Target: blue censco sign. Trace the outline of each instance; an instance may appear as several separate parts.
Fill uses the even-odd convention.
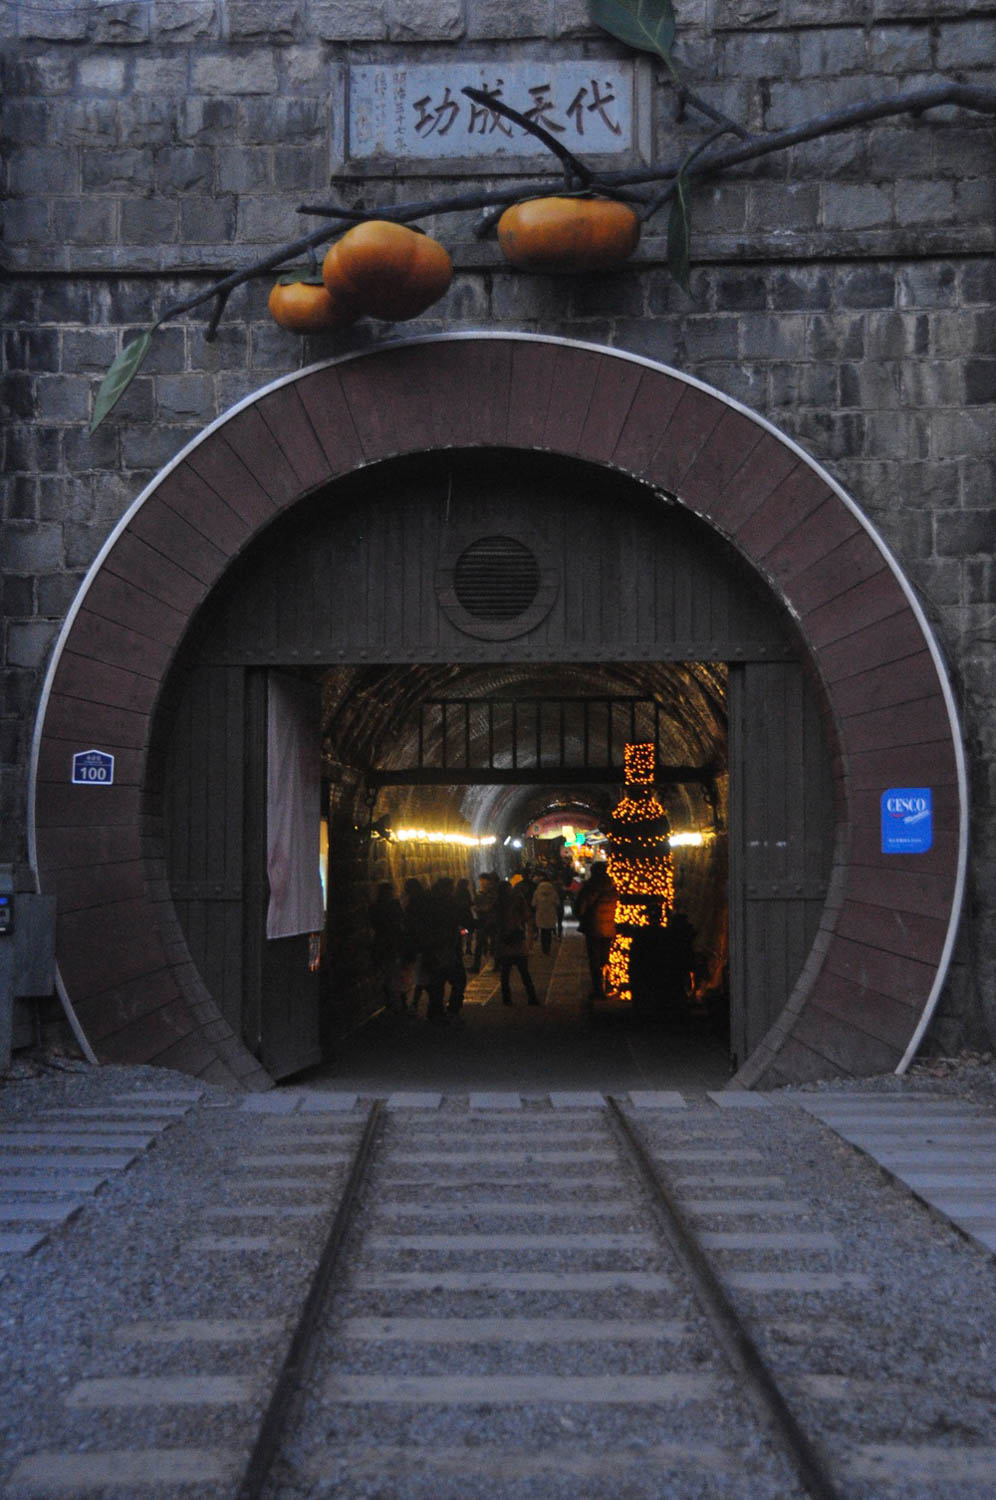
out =
[[[892,788],[883,793],[881,799],[882,853],[921,853],[929,851],[932,844],[932,788]]]
[[[72,783],[82,785],[100,785],[107,786],[113,784],[114,776],[114,758],[112,754],[95,749],[74,753],[72,765]]]

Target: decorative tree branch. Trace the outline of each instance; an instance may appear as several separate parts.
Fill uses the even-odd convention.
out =
[[[766,136],[752,136],[722,115],[705,139],[678,161],[620,172],[595,173],[539,126],[493,96],[472,88],[464,90],[470,97],[514,121],[549,148],[584,189],[643,202],[647,219],[670,201],[673,206],[668,228],[668,263],[679,282],[687,289],[690,233],[689,198],[691,180],[715,175],[792,147],[898,115],[918,115],[947,105],[978,113],[996,115],[996,90],[948,82],[935,86],[853,105]],[[168,307],[153,326],[128,345],[114,361],[97,394],[90,431],[95,431],[127,388],[142,363],[156,328],[207,302],[215,304],[205,337],[213,339],[231,292],[247,282],[272,273],[306,254],[314,263],[314,250],[334,237],[344,226],[376,218],[406,223],[431,215],[502,208],[525,198],[550,193],[548,178],[502,188],[490,189],[404,204],[357,209],[336,203],[302,206],[297,212],[322,216],[323,222],[310,233],[293,240],[241,270],[234,271],[191,296]],[[742,138],[739,144],[720,150],[709,149],[722,136],[733,132]],[[638,192],[640,184],[665,183],[656,194]],[[704,104],[678,85],[679,94],[698,109]],[[486,233],[497,217],[490,213],[475,232]],[[718,115],[707,106],[700,111],[711,119]],[[620,0],[605,0],[621,9]]]

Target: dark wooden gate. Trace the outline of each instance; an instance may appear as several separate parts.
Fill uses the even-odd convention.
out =
[[[307,935],[267,940],[265,936],[268,887],[266,876],[266,669],[200,664],[187,672],[173,726],[165,787],[167,859],[174,902],[195,964],[229,1024],[274,1078],[286,1077],[320,1061],[319,1026],[319,976],[310,970]]]
[[[826,896],[834,820],[831,769],[815,695],[798,661],[735,664],[730,671],[728,709],[730,753],[730,884],[731,1048],[738,1063],[746,1058],[778,1016],[811,950]]]

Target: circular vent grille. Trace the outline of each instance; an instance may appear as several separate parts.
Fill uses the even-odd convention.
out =
[[[513,620],[525,612],[534,602],[540,587],[541,575],[539,562],[529,547],[512,538],[496,536],[479,539],[467,547],[458,558],[454,569],[453,586],[459,604],[466,613],[479,620],[496,622]]]

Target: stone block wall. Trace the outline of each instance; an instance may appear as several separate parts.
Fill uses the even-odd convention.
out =
[[[874,520],[918,591],[945,650],[959,697],[972,773],[974,863],[959,956],[938,1044],[977,1039],[982,1013],[996,1031],[996,708],[993,701],[993,512],[996,309],[994,262],[994,134],[990,118],[953,108],[893,116],[759,159],[694,187],[691,296],[666,271],[663,215],[650,224],[633,265],[611,276],[579,280],[525,277],[507,269],[492,239],[475,238],[473,213],[425,221],[450,247],[458,270],[448,297],[404,330],[362,323],[346,334],[302,341],[276,328],[266,315],[267,277],[235,292],[210,343],[205,306],[160,328],[139,378],[98,433],[87,434],[95,391],[115,352],[175,303],[314,226],[296,207],[327,196],[336,177],[345,202],[396,202],[478,184],[484,176],[358,177],[341,158],[344,77],[353,63],[619,58],[630,53],[590,25],[584,0],[205,0],[88,0],[64,8],[8,2],[0,6],[4,145],[3,560],[0,659],[0,860],[15,862],[26,885],[25,792],[31,725],[48,654],[83,577],[111,528],[158,469],[220,412],[262,385],[315,359],[411,331],[505,328],[584,338],[675,364],[762,413],[826,465]],[[755,133],[786,129],[819,114],[949,81],[996,86],[996,11],[962,0],[679,0],[678,67],[699,96]],[[703,116],[676,108],[674,90],[657,78],[647,87],[654,159],[677,162],[702,135]]]

